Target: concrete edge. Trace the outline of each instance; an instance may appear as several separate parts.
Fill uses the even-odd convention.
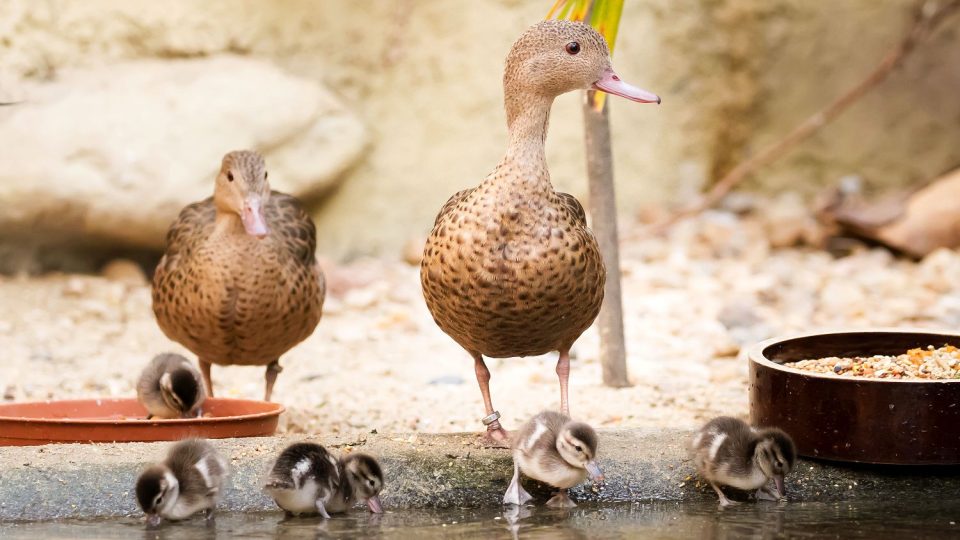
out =
[[[220,511],[276,511],[274,503],[259,488],[275,456],[290,442],[312,439],[336,451],[363,451],[379,458],[387,479],[382,498],[385,507],[402,508],[482,507],[499,506],[512,473],[511,455],[505,450],[477,448],[472,434],[371,434],[358,437],[332,437],[300,436],[217,440],[213,442],[232,463],[231,483],[219,507]],[[136,477],[145,465],[162,459],[170,443],[130,443],[0,448],[0,520],[40,520],[61,518],[141,515],[132,493]],[[642,501],[694,501],[715,499],[712,489],[698,481],[684,446],[692,436],[692,431],[634,429],[600,431],[599,458],[608,481],[601,491],[584,484],[572,491],[575,500],[605,502]],[[900,497],[960,499],[960,468],[888,468],[849,467],[802,460],[787,481],[789,499],[808,501],[873,500]],[[542,504],[549,490],[526,479],[523,484]]]

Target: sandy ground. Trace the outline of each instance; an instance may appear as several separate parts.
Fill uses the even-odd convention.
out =
[[[954,329],[960,324],[960,254],[940,250],[918,263],[896,258],[882,249],[860,249],[841,259],[811,248],[772,248],[769,238],[783,238],[783,227],[794,225],[717,211],[678,225],[667,238],[641,236],[639,227],[626,227],[623,250],[625,320],[632,388],[612,389],[601,385],[597,334],[591,329],[575,346],[571,382],[572,414],[599,426],[692,427],[717,414],[747,414],[746,362],[738,356],[741,345],[781,334],[828,328],[902,325]],[[280,375],[274,397],[288,407],[281,429],[288,432],[347,433],[371,430],[441,432],[479,430],[483,408],[469,356],[434,325],[422,301],[417,268],[399,261],[363,260],[330,269],[331,292],[318,331],[282,359],[285,371]],[[5,400],[134,395],[134,381],[145,362],[161,351],[187,351],[166,339],[154,322],[148,286],[99,276],[51,275],[40,277],[0,277],[0,389]],[[559,406],[554,356],[489,361],[493,399],[509,430],[540,409]],[[214,367],[215,389],[219,396],[260,398],[263,386],[261,368]]]

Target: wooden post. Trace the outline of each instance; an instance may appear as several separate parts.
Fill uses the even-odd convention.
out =
[[[591,225],[598,242],[606,268],[606,281],[603,304],[598,317],[598,326],[600,338],[600,357],[604,384],[613,387],[630,387],[627,370],[622,307],[621,283],[615,191],[613,177],[612,148],[608,112],[609,100],[605,101],[602,111],[594,109],[593,98],[595,91],[587,91],[583,107],[589,192],[589,210],[592,221]]]

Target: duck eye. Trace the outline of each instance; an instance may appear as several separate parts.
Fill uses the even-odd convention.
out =
[[[264,178],[266,181],[268,177],[268,173],[266,170],[264,174]]]
[[[566,52],[572,55],[576,55],[580,52],[581,48],[579,42],[574,41],[567,44],[565,48]]]
[[[234,176],[232,172],[228,172],[227,177],[230,182],[234,181]]]
[[[375,484],[375,481],[373,480],[369,480],[369,484],[372,488]]]
[[[580,445],[576,445],[575,448],[578,452],[582,452],[582,447]]]

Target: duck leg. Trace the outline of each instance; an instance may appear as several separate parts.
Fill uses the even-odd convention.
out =
[[[211,370],[211,363],[206,361],[203,359],[198,359],[202,374],[207,397],[214,397],[212,385]]]
[[[570,369],[569,348],[559,350],[559,357],[556,368],[556,372],[559,378],[561,398],[561,412],[565,415],[569,416],[568,392],[568,382]]]
[[[712,482],[709,482],[711,486],[717,494],[719,498],[720,503],[720,507],[727,507],[736,504],[732,501],[730,501],[718,486]]]
[[[532,499],[532,496],[524,490],[520,482],[520,476],[519,467],[514,459],[514,475],[508,488],[504,496],[503,502],[504,504],[523,505]]]
[[[326,519],[330,519],[330,515],[325,508],[325,505],[322,499],[317,499],[315,503],[316,508],[320,516]]]
[[[270,401],[274,385],[278,375],[283,369],[279,364],[279,360],[275,360],[266,367],[265,376],[265,396],[264,400],[268,402]]]
[[[491,447],[500,447],[504,448],[508,447],[509,435],[499,422],[499,413],[495,411],[492,405],[489,388],[490,373],[480,353],[471,351],[470,354],[475,358],[475,372],[484,402],[486,415],[482,422],[487,426],[487,430],[481,441],[481,445]]]

